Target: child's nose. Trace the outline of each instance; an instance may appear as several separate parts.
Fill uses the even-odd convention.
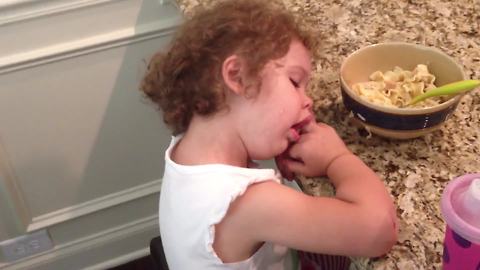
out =
[[[304,95],[304,108],[309,109],[311,109],[313,104],[313,102],[311,98],[305,94]]]

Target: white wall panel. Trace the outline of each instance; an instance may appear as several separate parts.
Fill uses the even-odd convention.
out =
[[[138,29],[150,24],[163,24],[159,27],[167,28],[169,20],[178,18],[172,15],[176,8],[170,3],[162,5],[162,1],[152,0],[24,0],[8,1],[2,0],[0,4],[0,52],[0,58],[8,56],[8,60],[15,55],[61,45],[78,40],[88,39],[100,35],[133,28]],[[6,64],[0,60],[0,66]]]
[[[31,210],[32,215],[36,216],[114,192],[129,188],[142,182],[158,179],[160,175],[159,164],[162,154],[162,146],[157,138],[162,136],[161,122],[157,113],[142,102],[141,93],[137,91],[139,82],[137,76],[145,63],[140,61],[136,63],[128,59],[140,59],[145,47],[156,40],[130,46],[128,52],[124,48],[117,48],[19,71],[9,75],[0,77],[0,117],[1,129],[0,134],[23,193]]]
[[[116,254],[125,258],[144,255],[148,242],[135,240],[134,235],[151,236],[156,233],[157,200],[161,181],[163,153],[170,139],[170,133],[165,127],[158,112],[144,99],[138,88],[149,58],[168,43],[175,28],[181,20],[178,10],[169,2],[150,0],[43,0],[13,0],[0,2],[0,241],[43,228],[48,230],[55,245],[55,249],[42,255],[9,264],[0,262],[0,269],[18,269],[44,265],[48,267],[66,265],[71,261],[80,263],[89,245],[124,245],[130,247],[117,252],[100,253],[90,265],[110,265],[123,259],[111,258]],[[124,230],[125,242],[113,235]],[[65,252],[70,255],[56,258]],[[99,244],[100,239],[105,239],[105,243]],[[97,234],[106,237],[95,238]]]

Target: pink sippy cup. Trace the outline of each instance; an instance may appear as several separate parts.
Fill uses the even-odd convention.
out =
[[[467,174],[454,179],[448,184],[443,193],[441,201],[441,210],[447,225],[444,242],[443,261],[443,270],[457,269],[470,270],[480,270],[480,173],[478,174]]]

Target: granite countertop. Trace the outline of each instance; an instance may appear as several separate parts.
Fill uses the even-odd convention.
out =
[[[399,220],[399,238],[397,243],[387,255],[381,258],[356,260],[360,269],[441,269],[445,225],[440,212],[440,196],[449,180],[461,175],[480,171],[480,88],[464,96],[456,111],[441,129],[420,138],[402,141],[384,139],[353,127],[350,123],[349,115],[342,103],[339,87],[339,68],[344,58],[357,49],[370,44],[392,41],[401,41],[437,47],[452,57],[464,67],[466,75],[473,79],[480,79],[480,0],[440,1],[402,0],[398,1],[382,0],[365,1],[359,0],[284,0],[286,6],[294,13],[304,18],[306,27],[321,34],[321,47],[314,51],[316,68],[310,84],[310,93],[314,100],[314,109],[317,119],[335,127],[350,149],[382,177],[396,203]],[[179,7],[188,15],[195,5],[210,5],[215,0],[177,0]],[[320,179],[302,179],[307,192],[313,195],[320,195]]]

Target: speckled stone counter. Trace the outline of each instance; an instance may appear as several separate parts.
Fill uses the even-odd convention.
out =
[[[445,225],[440,212],[440,196],[449,180],[466,173],[480,172],[480,89],[475,90],[464,97],[455,112],[442,129],[420,138],[403,141],[383,139],[350,125],[349,115],[342,103],[339,87],[339,68],[344,58],[357,49],[370,44],[392,41],[403,41],[437,47],[451,56],[464,67],[466,74],[473,79],[480,79],[480,0],[433,1],[347,0],[284,0],[288,8],[305,19],[305,26],[319,33],[320,47],[314,52],[316,69],[310,84],[317,119],[335,127],[352,151],[360,157],[381,176],[395,201],[398,211],[400,229],[398,242],[386,256],[373,259],[361,259],[357,261],[359,269],[440,269]],[[195,5],[208,5],[214,0],[177,0],[179,7],[188,15]],[[308,193],[319,196],[319,179],[304,179],[304,185]]]

